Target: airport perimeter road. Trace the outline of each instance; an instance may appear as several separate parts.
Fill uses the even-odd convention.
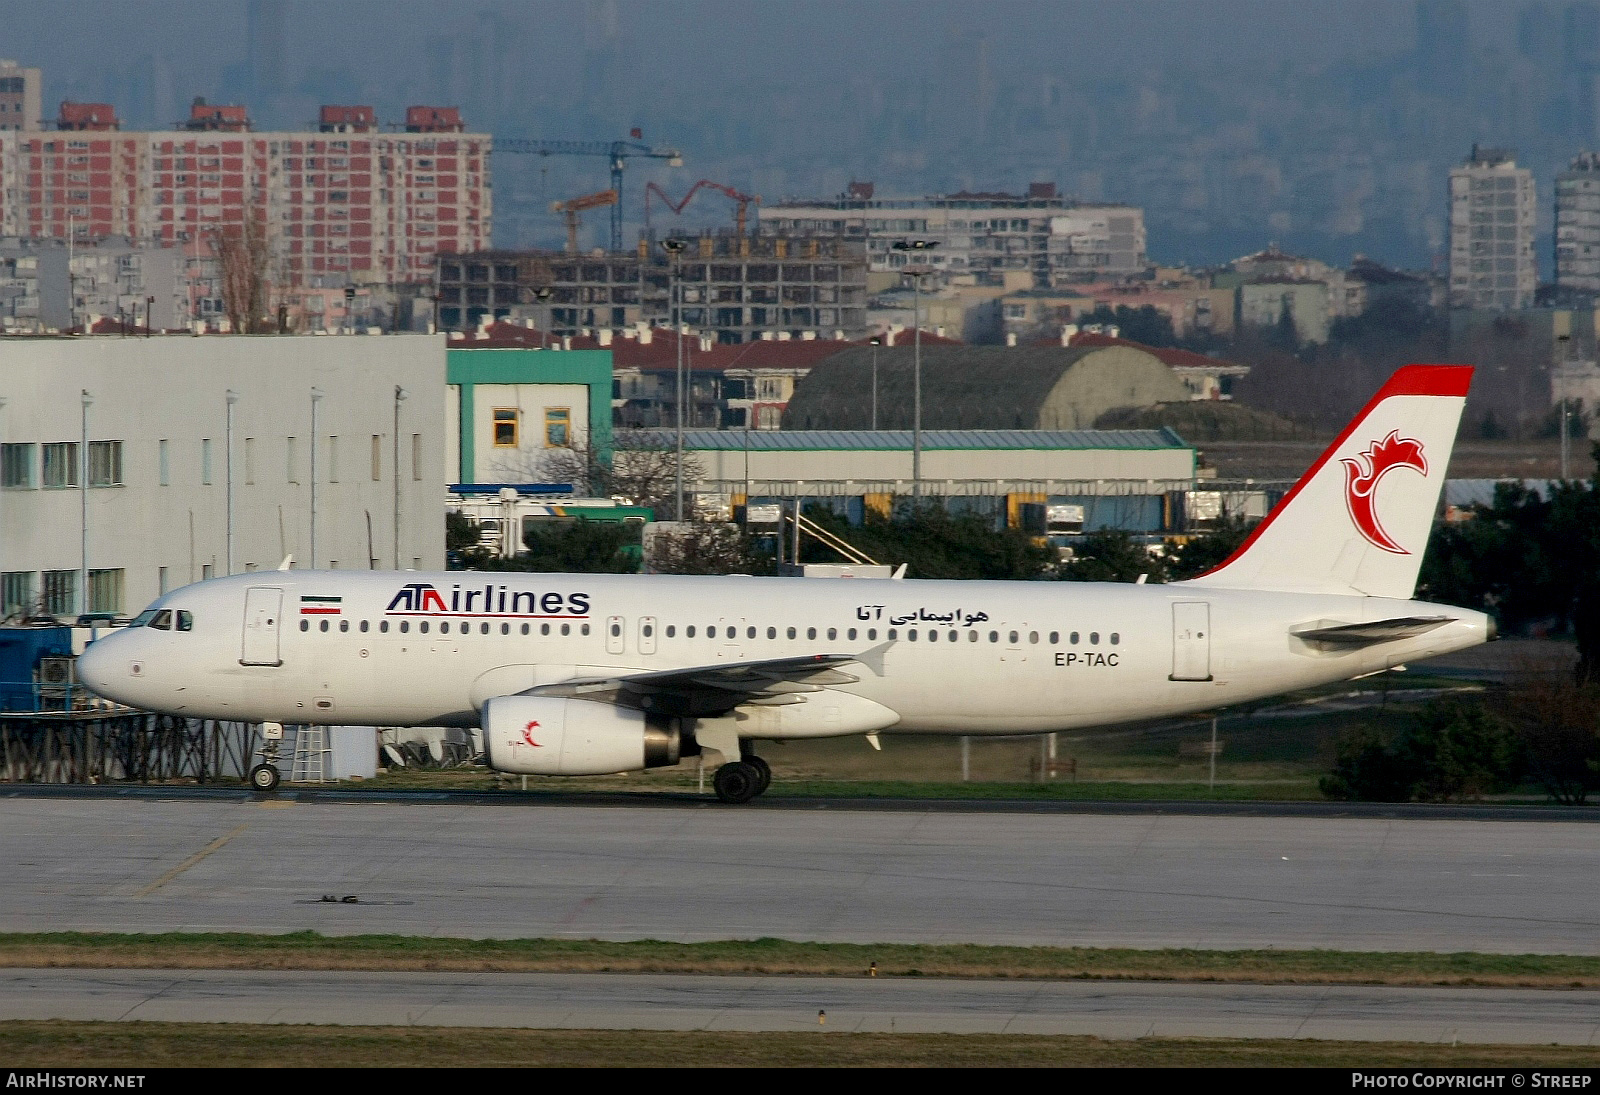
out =
[[[590,974],[331,973],[203,971],[0,970],[0,1020],[29,1019],[611,1029],[786,1031],[867,1031],[1097,1035],[1101,1037],[1253,1037],[1514,1044],[1595,1044],[1600,1038],[1600,991],[1568,991],[897,979]]]
[[[1274,947],[1600,954],[1600,824],[1573,822],[991,813],[703,808],[355,804],[106,798],[0,798],[0,931],[314,931],[468,937],[658,938],[687,941],[772,936],[798,940],[940,942],[1215,948]]]

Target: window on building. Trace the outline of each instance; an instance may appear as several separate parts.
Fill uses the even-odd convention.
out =
[[[545,447],[568,447],[571,442],[571,413],[569,408],[548,408],[545,413]]]
[[[75,487],[79,485],[78,442],[66,442],[64,443],[51,443],[43,445],[43,466],[42,485],[47,488],[60,488]]]
[[[15,615],[20,616],[31,614],[35,609],[34,571],[13,571],[0,573],[0,619]]]
[[[493,409],[493,430],[492,445],[498,448],[515,448],[519,446],[519,412],[517,408],[500,408]]]
[[[89,443],[89,484],[93,487],[123,486],[122,455],[122,441],[99,441]]]
[[[212,440],[208,438],[201,441],[201,483],[208,486],[212,483]]]
[[[161,438],[158,442],[158,480],[160,486],[170,486],[169,440]]]
[[[120,569],[89,570],[89,602],[88,611],[94,613],[118,613],[122,611],[124,580],[124,571]]]
[[[169,590],[169,572],[167,567],[158,567],[158,594],[165,595]]]
[[[57,616],[66,616],[74,613],[77,605],[77,570],[66,570],[64,571],[43,571],[42,576],[42,609],[47,614]]]
[[[256,463],[255,458],[255,439],[251,437],[245,437],[243,446],[244,470],[244,483],[249,484],[254,484]]]
[[[328,483],[339,483],[339,467],[338,454],[339,450],[338,435],[330,435],[327,440],[328,472]]]
[[[34,456],[35,445],[31,443],[13,443],[0,445],[0,487],[20,489],[35,487]]]
[[[422,435],[415,432],[412,436],[412,477],[414,481],[422,481]]]
[[[371,435],[371,478],[374,482],[382,480],[382,435]]]
[[[297,467],[297,438],[289,435],[286,439],[286,465],[287,483],[292,484],[298,484]]]
[[[214,575],[214,565],[208,563],[201,566],[201,580],[206,581],[211,580]]]

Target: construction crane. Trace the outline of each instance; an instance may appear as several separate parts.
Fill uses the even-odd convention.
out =
[[[579,214],[585,210],[608,206],[615,208],[618,204],[619,196],[616,190],[612,189],[563,201],[551,202],[551,212],[564,214],[567,233],[567,253],[576,254],[578,250],[577,238],[580,221]]]
[[[622,250],[623,217],[622,212],[623,172],[630,157],[665,159],[670,167],[682,167],[683,156],[677,149],[653,147],[640,142],[641,132],[636,128],[631,134],[636,139],[605,142],[555,141],[508,138],[496,138],[493,142],[494,151],[515,154],[605,156],[610,162],[612,189],[616,195],[610,218],[610,249],[614,252]]]
[[[761,199],[759,195],[746,195],[728,186],[702,178],[692,186],[681,201],[674,203],[662,188],[653,181],[647,184],[645,196],[645,227],[648,235],[650,228],[650,196],[654,192],[675,215],[680,214],[697,192],[703,188],[716,190],[736,202],[736,217],[737,233],[742,237],[746,231],[748,206],[753,203],[759,206]]]

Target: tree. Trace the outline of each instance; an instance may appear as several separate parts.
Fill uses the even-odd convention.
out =
[[[752,536],[738,525],[719,522],[694,521],[670,528],[657,528],[653,536],[647,561],[650,569],[657,573],[706,575],[721,574],[770,575],[776,573],[775,558]]]
[[[1565,804],[1583,804],[1589,794],[1600,788],[1600,682],[1574,679],[1566,675],[1528,672],[1514,683],[1507,698],[1507,711],[1524,750],[1528,772],[1551,797]]]
[[[587,436],[575,438],[569,446],[549,449],[531,457],[526,453],[497,466],[497,473],[527,481],[567,483],[585,497],[628,499],[631,504],[651,508],[659,520],[673,520],[676,503],[677,459],[674,437],[655,430],[622,430],[614,433],[609,454],[592,445]],[[691,454],[685,454],[684,479],[686,492],[704,473],[701,463]]]
[[[1514,785],[1521,772],[1522,748],[1511,727],[1481,700],[1446,696],[1427,705],[1398,737],[1388,738],[1372,728],[1359,728],[1340,737],[1333,770],[1318,783],[1326,797],[1362,801],[1451,801],[1473,798]]]
[[[1170,316],[1165,312],[1147,304],[1136,308],[1123,304],[1113,308],[1102,303],[1091,312],[1079,317],[1078,325],[1116,325],[1119,330],[1119,337],[1154,347],[1172,347],[1177,342]]]
[[[821,506],[806,507],[806,516],[872,558],[888,564],[906,564],[908,578],[1023,580],[1051,576],[1057,556],[1054,550],[1020,529],[996,529],[989,520],[975,514],[952,515],[942,506],[927,504],[919,508],[903,507],[891,518],[870,513],[862,525],[852,527],[843,516]],[[843,562],[837,552],[809,538],[802,546],[802,560],[808,562]]]
[[[268,299],[268,273],[271,256],[264,221],[264,212],[258,203],[252,202],[244,211],[242,223],[225,225],[215,230],[214,245],[219,259],[223,305],[232,330],[237,333],[255,333],[260,330]]]
[[[1074,543],[1072,558],[1059,567],[1059,577],[1064,580],[1094,582],[1135,582],[1144,574],[1147,581],[1159,583],[1166,580],[1165,561],[1159,556],[1153,555],[1127,531],[1114,529],[1102,529],[1083,536]]]
[[[539,522],[530,527],[524,539],[527,551],[518,555],[519,569],[535,572],[585,573],[630,573],[638,571],[637,538],[634,528],[619,523],[577,519],[563,522]]]
[[[1168,553],[1166,565],[1166,581],[1178,581],[1194,578],[1219,566],[1241,547],[1257,524],[1240,517],[1225,517],[1212,529],[1190,537],[1186,543]]]

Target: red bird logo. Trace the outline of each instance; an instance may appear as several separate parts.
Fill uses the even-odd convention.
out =
[[[526,725],[522,734],[523,740],[527,745],[534,747],[542,747],[537,741],[533,740],[533,731],[541,725],[537,720],[530,720]]]
[[[1374,497],[1377,484],[1389,472],[1400,467],[1411,468],[1426,476],[1428,471],[1422,443],[1415,439],[1401,439],[1395,429],[1380,441],[1374,442],[1354,459],[1345,458],[1340,461],[1346,468],[1346,501],[1350,516],[1361,535],[1372,544],[1390,553],[1411,554],[1385,531],[1379,522],[1374,507]]]

